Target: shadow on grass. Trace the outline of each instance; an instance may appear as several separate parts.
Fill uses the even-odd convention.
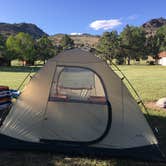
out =
[[[43,66],[40,65],[38,66],[14,66],[8,67],[0,66],[0,72],[24,72],[22,73],[27,72],[36,72]]]
[[[158,130],[158,134],[155,134],[158,140],[160,149],[164,152],[165,155],[166,153],[166,117],[159,116],[155,115],[150,115],[151,125],[153,125],[153,129],[155,126]]]

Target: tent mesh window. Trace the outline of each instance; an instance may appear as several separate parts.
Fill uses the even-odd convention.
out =
[[[76,67],[57,67],[56,73],[55,73],[51,89],[49,100],[52,101],[78,101],[83,102],[102,103],[106,103],[106,99],[103,87],[101,81],[97,75],[95,73],[90,70],[84,68]]]

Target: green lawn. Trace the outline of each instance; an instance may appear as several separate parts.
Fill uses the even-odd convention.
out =
[[[47,165],[51,166],[58,165],[94,165],[107,166],[105,165],[114,166],[129,166],[127,165],[134,166],[132,165],[143,166],[150,165],[154,166],[159,165],[158,163],[139,162],[137,161],[117,159],[104,160],[84,158],[73,157],[71,158],[66,156],[49,153],[31,152],[13,152],[7,151],[1,154],[0,161],[1,165],[13,165],[14,162],[17,165],[27,165],[25,166],[33,165],[31,166],[41,165],[45,166]],[[131,82],[142,98],[144,102],[155,101],[162,97],[166,97],[166,67],[159,66],[135,65],[129,66],[120,66],[120,68],[128,78]],[[27,68],[19,67],[0,67],[0,85],[8,85],[12,88],[16,89],[31,69],[33,69],[32,74],[39,68],[25,67]],[[152,124],[159,129],[159,135],[158,137],[160,144],[161,149],[166,153],[166,111],[148,109],[151,117]],[[160,164],[164,166],[166,164]]]
[[[158,66],[140,65],[137,66],[135,65],[131,66],[120,66],[120,68],[124,73],[133,85],[140,95],[144,101],[153,101],[157,100],[162,97],[166,96],[166,67],[162,66]]]
[[[12,89],[17,89],[19,86],[23,81],[27,75],[31,72],[31,75],[33,75],[35,71],[36,71],[40,68],[38,67],[18,67],[20,66],[14,67],[1,67],[0,65],[0,85],[6,85],[10,87]],[[30,77],[28,78],[26,79],[28,80],[26,80],[24,85],[29,81]]]

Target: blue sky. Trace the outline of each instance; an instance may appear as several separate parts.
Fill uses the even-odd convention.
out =
[[[0,8],[0,22],[15,23],[26,22],[35,24],[41,28],[47,33],[51,35],[58,33],[68,33],[66,34],[75,33],[82,33],[101,34],[105,31],[117,30],[120,32],[126,24],[136,25],[137,26],[142,25],[146,21],[152,18],[165,17],[166,19],[166,0],[110,0],[0,0],[1,3]]]

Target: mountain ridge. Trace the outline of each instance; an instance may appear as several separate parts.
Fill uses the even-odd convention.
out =
[[[64,35],[65,34],[58,34],[52,35],[50,36],[41,29],[36,25],[31,23],[16,23],[12,24],[8,23],[0,23],[0,34],[1,34],[7,37],[10,35],[14,35],[20,32],[24,32],[30,34],[32,37],[36,39],[41,37],[44,35],[49,36],[49,37],[53,42],[54,45],[58,45],[61,39]],[[96,46],[99,40],[101,35],[95,35],[84,33],[83,34],[77,35],[69,35],[74,41],[75,45],[79,47],[83,46],[87,46],[94,47]],[[140,27],[143,27],[148,37],[155,34],[158,28],[164,25],[166,25],[166,19],[162,17],[158,18],[155,18],[148,21],[141,25]]]
[[[166,19],[162,17],[158,18],[155,18],[148,21],[143,24],[142,25],[142,26],[145,31],[147,35],[147,37],[152,36],[154,36],[158,28],[160,28],[162,26],[166,25]]]
[[[44,35],[48,36],[48,34],[46,33],[36,25],[31,23],[12,23],[14,24],[6,23],[0,23],[0,34],[5,35],[3,36],[8,37],[10,35],[15,35],[20,32],[28,33],[29,34],[34,38],[37,39],[35,38],[39,38],[43,36]]]

